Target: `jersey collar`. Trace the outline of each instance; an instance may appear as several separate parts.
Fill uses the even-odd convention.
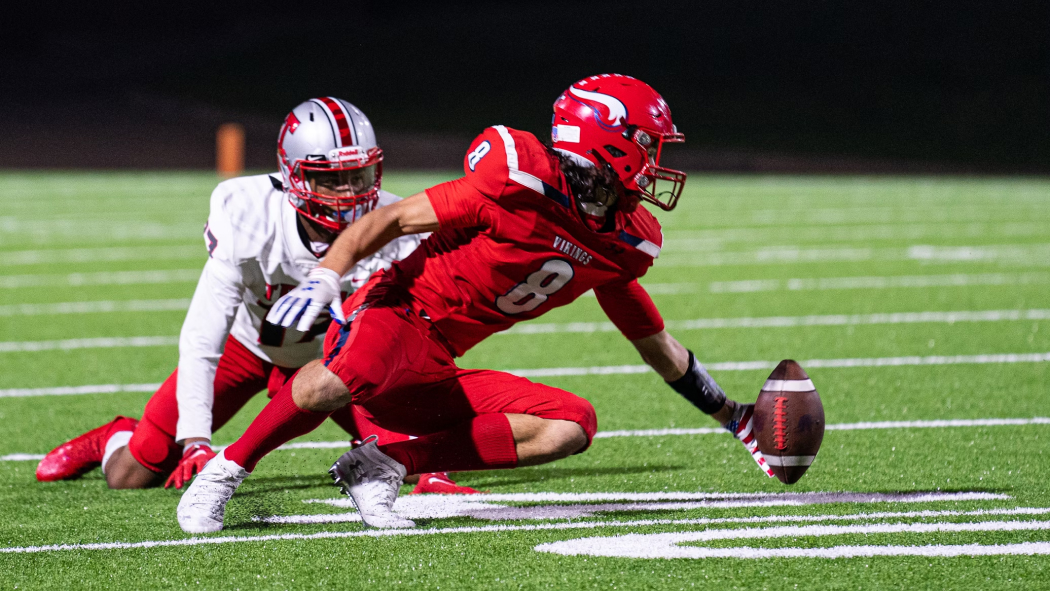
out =
[[[311,269],[319,264],[319,260],[303,243],[299,236],[298,219],[298,214],[285,192],[281,200],[281,223],[283,227],[282,237],[287,251],[298,266]]]

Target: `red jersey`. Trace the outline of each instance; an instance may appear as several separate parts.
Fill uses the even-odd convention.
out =
[[[644,338],[663,330],[663,321],[648,295],[637,281],[652,264],[662,245],[662,232],[657,219],[640,205],[628,213],[617,211],[613,231],[596,233],[585,224],[574,203],[557,159],[534,135],[500,126],[490,127],[474,140],[464,162],[465,177],[429,188],[426,192],[441,226],[413,254],[394,266],[387,279],[407,289],[417,310],[426,314],[459,356],[489,335],[571,302],[593,288],[603,309],[628,339]]]

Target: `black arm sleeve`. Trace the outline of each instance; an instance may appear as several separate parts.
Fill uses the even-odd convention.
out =
[[[672,382],[668,382],[669,386],[706,414],[713,414],[724,406],[727,396],[698,360],[690,349],[689,354],[689,366],[684,376]]]

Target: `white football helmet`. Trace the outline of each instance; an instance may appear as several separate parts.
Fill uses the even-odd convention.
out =
[[[331,97],[319,97],[301,103],[290,112],[281,128],[278,140],[278,159],[285,187],[296,210],[319,225],[334,231],[341,231],[356,219],[373,209],[377,201],[381,182],[383,154],[377,145],[372,125],[362,111],[346,101]]]

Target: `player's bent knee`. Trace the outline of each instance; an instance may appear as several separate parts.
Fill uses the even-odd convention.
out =
[[[158,484],[160,474],[151,470],[138,462],[125,447],[115,452],[106,466],[105,475],[107,484],[110,489],[138,489],[147,488]]]
[[[326,412],[335,410],[344,406],[350,402],[351,398],[350,393],[346,386],[338,376],[329,370],[319,361],[313,361],[304,366],[295,376],[292,382],[292,396],[295,403],[299,408],[317,412]]]
[[[574,433],[582,434],[582,446],[570,453],[578,453],[586,449],[590,444],[597,431],[597,417],[596,412],[592,404],[584,398],[566,392],[559,401],[559,408],[557,412],[548,414],[545,418],[555,418],[570,421],[580,429]]]
[[[586,449],[589,439],[582,426],[571,420],[544,418],[532,415],[516,414],[507,414],[507,418],[510,423],[516,446],[519,466],[537,465],[565,458]]]
[[[570,421],[547,421],[547,429],[550,434],[549,439],[553,444],[554,449],[551,450],[551,455],[564,458],[583,451],[588,446],[589,438],[583,428],[578,423]]]

